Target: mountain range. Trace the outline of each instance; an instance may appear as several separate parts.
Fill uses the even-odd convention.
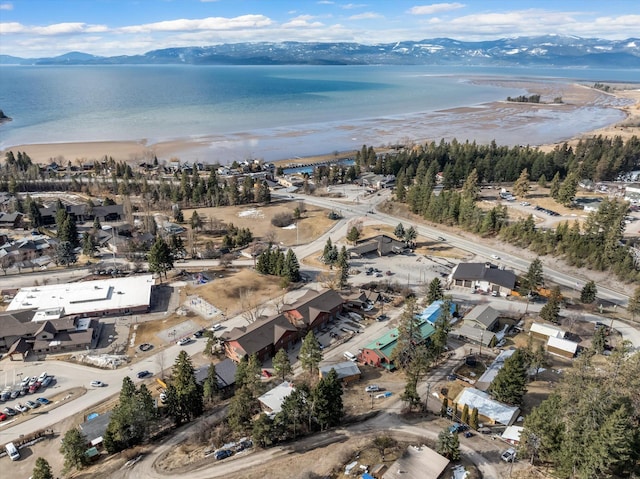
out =
[[[488,41],[471,42],[440,38],[369,45],[357,43],[299,42],[269,42],[224,44],[212,46],[168,48],[155,50],[139,55],[103,57],[79,52],[71,52],[60,56],[43,58],[21,58],[0,54],[0,64],[29,65],[95,65],[148,64],[226,65],[369,65],[376,64],[399,65],[412,65],[531,66],[618,68],[632,69],[640,67],[640,39],[612,40],[556,35],[507,38]]]

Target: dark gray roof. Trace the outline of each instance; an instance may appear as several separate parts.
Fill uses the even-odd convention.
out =
[[[471,320],[476,321],[482,324],[487,328],[493,325],[493,324],[499,316],[499,312],[490,307],[487,303],[483,305],[479,305],[473,308],[464,318],[464,320]]]
[[[348,250],[349,253],[360,255],[376,252],[380,255],[386,255],[392,252],[396,253],[400,253],[406,249],[406,244],[402,242],[385,235],[379,235],[371,238],[363,240],[354,247]]]
[[[88,443],[99,437],[104,437],[112,412],[113,411],[108,411],[107,413],[101,414],[93,419],[80,424],[80,430],[85,436]]]
[[[237,364],[231,359],[227,358],[215,365],[219,388],[222,389],[231,386],[235,383],[235,376],[237,368]],[[207,379],[209,365],[205,365],[197,369],[195,372],[196,381],[202,383]]]
[[[453,274],[453,280],[483,280],[506,288],[513,289],[516,281],[516,276],[513,271],[500,269],[492,266],[488,266],[484,263],[460,263],[456,268]]]

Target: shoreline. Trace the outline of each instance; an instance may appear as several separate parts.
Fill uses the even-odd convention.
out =
[[[570,119],[597,107],[609,99],[606,110],[622,112],[624,118],[612,122],[608,125],[582,131],[567,138],[531,145],[546,152],[565,143],[573,146],[582,138],[597,136],[621,136],[625,141],[632,136],[640,136],[640,84],[614,84],[615,91],[606,92],[578,83],[570,83],[559,80],[545,82],[526,79],[474,78],[472,82],[521,88],[531,93],[541,94],[545,102],[558,96],[563,98],[563,104],[538,103],[534,104],[499,101],[407,115],[406,119],[381,117],[367,120],[357,126],[353,122],[343,121],[326,127],[353,136],[366,130],[373,138],[390,138],[399,127],[408,134],[394,142],[417,145],[440,140],[476,141],[482,144],[496,132],[511,134],[514,140],[529,138],[528,131],[540,130],[540,136],[552,137],[556,133],[552,127],[567,115]],[[152,161],[156,156],[161,163],[174,158],[190,162],[216,163],[216,161],[192,160],[189,156],[207,155],[220,140],[229,141],[227,137],[207,136],[195,138],[169,139],[149,144],[148,139],[27,144],[8,147],[0,151],[3,157],[8,151],[27,153],[35,163],[45,164],[53,161],[76,164],[97,161],[109,156],[117,161],[135,162]],[[306,132],[300,132],[283,130],[268,139],[292,152],[269,161],[280,165],[289,163],[306,164],[334,159],[337,156],[352,156],[364,143],[380,151],[388,147],[381,141],[375,142],[362,141],[353,149],[338,148],[326,153],[302,155],[297,154],[295,144],[304,141]],[[217,154],[231,163],[236,158],[222,150]],[[232,139],[251,135],[240,132],[228,137]],[[470,132],[467,139],[455,133]],[[314,131],[310,128],[310,134],[322,135],[322,131]],[[425,132],[433,132],[432,137],[426,137]],[[578,123],[575,129],[581,129]]]

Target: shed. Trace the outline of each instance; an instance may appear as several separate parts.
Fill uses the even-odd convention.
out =
[[[564,338],[566,333],[561,328],[554,326],[542,323],[532,323],[530,330],[530,335],[535,338],[540,339],[546,340],[550,337],[560,338]]]
[[[522,432],[524,428],[520,426],[508,426],[504,431],[501,437],[503,440],[513,445],[518,445],[520,442],[520,437]]]
[[[351,361],[346,361],[337,364],[320,366],[319,371],[320,378],[324,378],[329,374],[331,370],[335,370],[338,376],[338,379],[346,383],[348,383],[359,380],[361,376],[361,372],[356,364]]]
[[[566,339],[553,337],[549,337],[547,343],[547,350],[549,353],[571,359],[575,357],[578,347],[578,343]]]

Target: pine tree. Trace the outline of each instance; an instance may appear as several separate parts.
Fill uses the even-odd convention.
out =
[[[312,374],[317,369],[319,364],[322,359],[322,352],[313,331],[309,331],[304,339],[299,352],[299,358],[302,368]]]
[[[526,392],[527,374],[527,365],[525,355],[522,350],[518,349],[514,354],[505,360],[504,365],[499,371],[488,389],[496,400],[511,405],[521,405],[523,396]]]
[[[161,236],[157,236],[155,241],[150,250],[148,255],[149,271],[157,273],[161,276],[164,274],[166,280],[166,275],[167,271],[173,268],[173,259],[170,248]]]
[[[172,370],[171,378],[167,393],[167,409],[169,414],[177,425],[187,422],[202,414],[204,408],[202,387],[196,382],[195,373],[191,360],[186,351],[182,350],[177,357]]]
[[[448,459],[454,461],[458,461],[460,458],[459,438],[457,434],[450,432],[448,428],[445,428],[439,433],[436,445],[436,452],[437,452]]]
[[[315,419],[322,430],[339,425],[344,414],[344,410],[342,397],[343,391],[342,387],[335,369],[331,369],[328,375],[322,378],[314,388],[312,392],[313,402],[313,414]]]
[[[560,292],[559,288],[555,287],[552,291],[550,296],[547,302],[540,311],[540,317],[545,320],[550,322],[557,323],[559,322],[560,304],[562,296]]]
[[[66,432],[62,440],[62,444],[59,450],[64,457],[64,467],[63,471],[66,473],[70,472],[73,468],[82,469],[89,463],[89,460],[85,453],[86,449],[86,437],[76,428],[72,428]]]
[[[215,364],[211,363],[209,366],[207,373],[207,376],[203,384],[203,400],[210,402],[214,402],[218,395],[219,391],[219,387],[217,374]]]
[[[272,363],[275,371],[282,380],[284,382],[288,375],[292,374],[293,370],[290,362],[289,357],[285,349],[279,349],[273,359]]]
[[[471,412],[471,415],[469,421],[469,426],[475,430],[479,429],[478,428],[478,409],[474,407]]]
[[[581,303],[592,303],[596,300],[597,292],[597,287],[594,281],[590,279],[581,290],[580,299]]]
[[[394,231],[394,234],[399,240],[403,240],[405,235],[405,231],[404,227],[402,223],[399,223],[396,227]]]
[[[47,460],[39,456],[36,460],[34,468],[30,479],[54,479],[54,476],[50,466]]]
[[[525,276],[526,286],[530,292],[536,292],[540,286],[544,283],[543,274],[543,267],[542,262],[538,257],[533,261],[532,261]]]
[[[441,417],[445,417],[448,415],[448,411],[447,411],[449,407],[448,404],[448,397],[445,396],[442,402],[441,410],[440,411],[440,415]]]
[[[292,249],[289,249],[286,256],[283,274],[280,276],[283,276],[289,281],[293,283],[300,281],[300,269],[298,261],[296,256]]]
[[[462,413],[461,418],[461,422],[465,424],[468,424],[469,422],[469,408],[468,404],[464,404]]]
[[[331,256],[333,249],[333,247],[330,236],[326,242],[324,248],[322,256],[322,261],[326,264],[331,264]]]
[[[361,234],[359,230],[356,226],[353,226],[349,231],[346,238],[349,241],[354,244],[356,244]]]
[[[443,299],[444,295],[442,284],[439,278],[435,277],[429,284],[426,301],[427,304],[430,304],[436,301]]]
[[[526,198],[530,187],[529,182],[529,175],[526,167],[521,173],[518,179],[515,181],[513,189],[515,195],[518,197],[523,199]]]
[[[595,331],[592,340],[592,344],[591,349],[598,354],[603,354],[607,343],[607,339],[606,335],[607,335],[605,327],[598,327]]]
[[[552,198],[557,200],[560,189],[561,182],[560,179],[560,173],[558,172],[557,171],[553,178],[550,185],[550,195]]]
[[[635,290],[633,296],[629,300],[627,308],[628,312],[632,314],[632,319],[635,321],[636,314],[640,313],[640,285]]]

